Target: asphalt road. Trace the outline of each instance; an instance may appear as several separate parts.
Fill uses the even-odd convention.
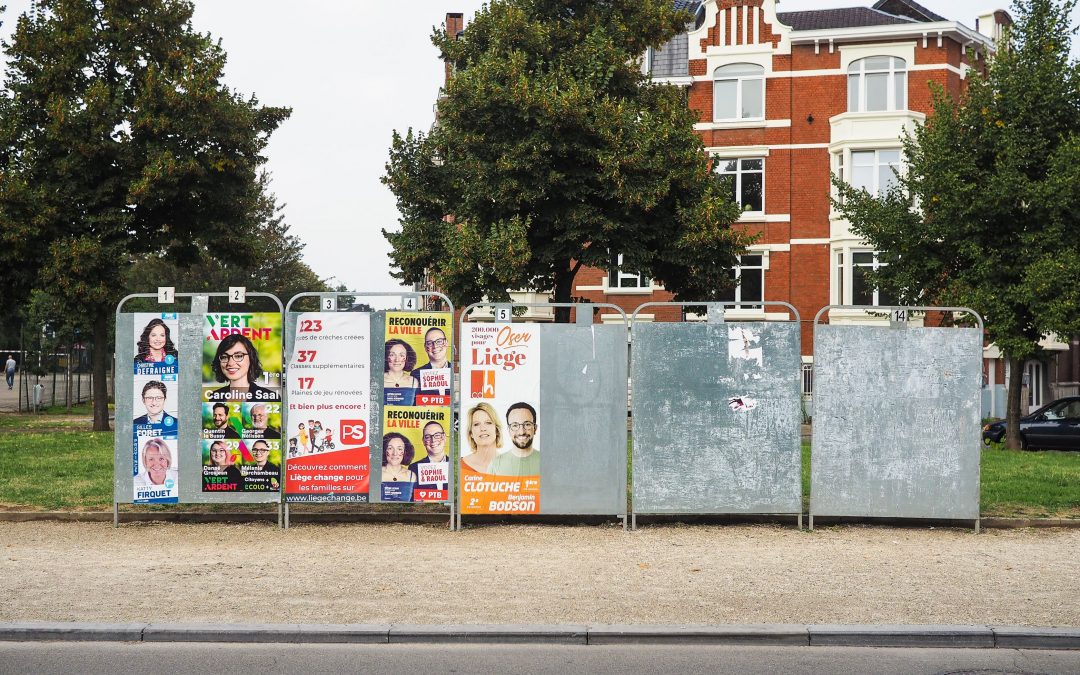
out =
[[[0,643],[0,673],[138,673],[142,674],[227,672],[231,675],[289,673],[359,672],[391,675],[403,672],[472,673],[522,672],[561,675],[576,672],[623,674],[628,672],[677,673],[699,672],[752,674],[801,673],[908,675],[1022,673],[1026,675],[1080,673],[1080,652],[995,649],[962,649],[686,646],[641,645],[591,646],[529,645],[311,645],[204,643],[84,643],[66,642]]]

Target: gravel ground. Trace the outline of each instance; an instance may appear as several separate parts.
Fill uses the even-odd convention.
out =
[[[1080,627],[1080,577],[1075,570],[1080,530],[990,530],[978,535],[966,530],[841,526],[802,532],[779,526],[650,526],[629,534],[614,526],[488,526],[453,533],[435,525],[298,525],[287,531],[263,524],[228,525],[124,524],[0,523],[0,620],[327,623],[603,623],[714,624],[747,623],[997,624]]]

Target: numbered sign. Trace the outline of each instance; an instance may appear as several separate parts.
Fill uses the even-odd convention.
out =
[[[246,303],[246,287],[229,287],[229,303]]]
[[[324,296],[321,301],[321,310],[323,311],[332,312],[337,311],[337,303],[336,296]]]
[[[175,287],[158,287],[157,291],[158,295],[158,303],[165,304],[172,304],[175,300]]]
[[[417,296],[404,296],[402,299],[402,310],[407,311],[415,311],[419,309],[419,304]]]
[[[894,322],[898,322],[902,323],[908,321],[908,310],[904,309],[893,309],[891,315],[891,320]]]
[[[495,320],[498,322],[512,322],[512,310],[510,306],[497,306],[495,309]]]

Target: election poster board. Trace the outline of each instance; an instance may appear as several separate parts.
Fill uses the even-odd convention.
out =
[[[179,499],[177,439],[178,440],[178,415],[179,351],[176,343],[179,338],[178,315],[173,313],[135,313],[134,317],[133,348],[133,414],[142,413],[133,418],[132,457],[133,501],[137,503],[176,503]]]
[[[204,318],[202,357],[202,435],[200,453],[202,460],[202,492],[224,492],[267,493],[280,491],[282,451],[281,419],[282,321],[279,313],[207,313]]]
[[[449,500],[451,411],[453,379],[452,360],[452,314],[448,312],[387,312],[385,317],[384,354],[381,472],[379,498],[386,502],[444,502]]]
[[[371,314],[355,312],[326,313],[314,312],[298,314],[289,366],[288,392],[289,426],[284,436],[286,444],[286,502],[369,502],[371,386],[370,350]]]
[[[541,477],[537,407],[540,395],[540,341],[537,327],[529,324],[495,323],[466,323],[462,340],[461,374],[463,385],[460,431],[460,512],[464,514],[540,514],[540,485]]]

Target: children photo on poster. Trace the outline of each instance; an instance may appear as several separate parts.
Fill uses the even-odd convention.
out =
[[[467,324],[463,345],[462,379],[467,388],[463,393],[462,414],[459,445],[461,456],[460,468],[461,512],[470,514],[503,513],[535,514],[540,512],[540,489],[541,471],[538,410],[540,375],[538,340],[535,328],[527,324]]]

